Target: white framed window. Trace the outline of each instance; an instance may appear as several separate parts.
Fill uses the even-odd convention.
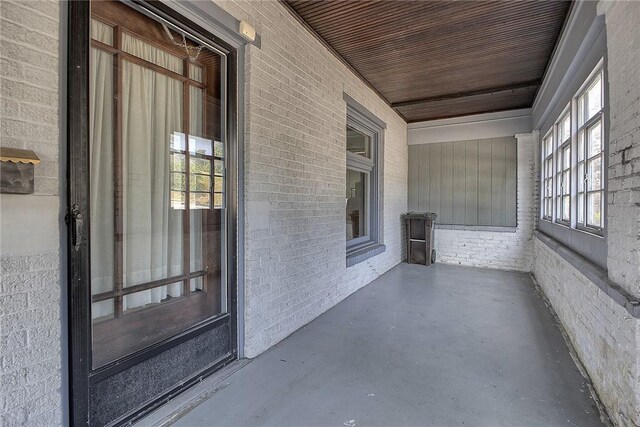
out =
[[[556,201],[556,221],[565,224],[570,224],[571,218],[571,120],[570,107],[555,125],[556,138],[557,142],[556,157],[556,182],[557,186]]]
[[[542,185],[541,200],[541,217],[548,221],[602,236],[604,228],[605,190],[605,174],[604,111],[605,103],[602,66],[598,66],[584,82],[572,100],[542,140],[541,149],[541,181]]]
[[[602,78],[602,71],[598,70],[587,83],[582,91],[577,94],[577,113],[578,117],[577,140],[578,155],[577,160],[577,227],[588,231],[601,232],[604,227],[604,175],[603,112],[604,102]]]
[[[553,206],[553,164],[554,142],[554,138],[553,131],[550,131],[547,136],[543,139],[542,148],[542,210],[542,217],[547,220],[552,220]]]

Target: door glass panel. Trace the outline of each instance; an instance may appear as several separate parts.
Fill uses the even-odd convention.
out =
[[[187,37],[188,49],[176,45],[161,24],[121,3],[113,2],[92,2],[92,38],[97,41],[91,49],[90,76],[90,218],[93,369],[102,366],[160,341],[172,338],[198,323],[226,312],[226,212],[224,208],[224,112],[223,98],[225,57]],[[172,37],[182,42],[182,35],[170,30]],[[115,23],[113,28],[100,21]]]

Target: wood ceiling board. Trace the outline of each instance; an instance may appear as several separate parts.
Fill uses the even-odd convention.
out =
[[[426,120],[431,120],[455,117],[468,115],[524,108],[528,108],[533,101],[537,87],[533,87],[511,91],[505,91],[444,100],[394,108],[398,112],[403,115],[408,122],[414,122]]]
[[[390,103],[503,87],[541,80],[564,22],[570,3],[553,1],[403,1],[383,0],[373,1],[351,0],[284,0],[307,24]]]

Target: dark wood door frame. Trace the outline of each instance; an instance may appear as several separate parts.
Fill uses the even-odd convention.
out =
[[[199,323],[177,335],[95,370],[92,369],[91,352],[91,311],[89,233],[89,104],[90,4],[88,0],[68,2],[67,142],[68,146],[67,180],[68,184],[66,221],[67,225],[69,282],[68,286],[69,374],[70,422],[74,425],[90,425],[91,385],[123,371],[217,327],[227,321],[230,332],[230,352],[188,379],[167,389],[153,400],[117,419],[115,424],[123,424],[140,418],[221,367],[237,358],[237,232],[238,196],[238,150],[228,149],[227,176],[227,205],[226,210],[227,242],[227,314]],[[181,16],[165,5],[157,1],[137,1],[132,2],[215,45],[227,54],[226,105],[227,145],[235,147],[238,140],[237,126],[238,120],[237,109],[238,51],[215,35]]]

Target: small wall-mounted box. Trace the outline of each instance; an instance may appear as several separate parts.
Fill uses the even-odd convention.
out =
[[[40,163],[40,160],[33,151],[20,149],[0,147],[0,193],[21,194],[32,194],[34,191],[34,165]]]

